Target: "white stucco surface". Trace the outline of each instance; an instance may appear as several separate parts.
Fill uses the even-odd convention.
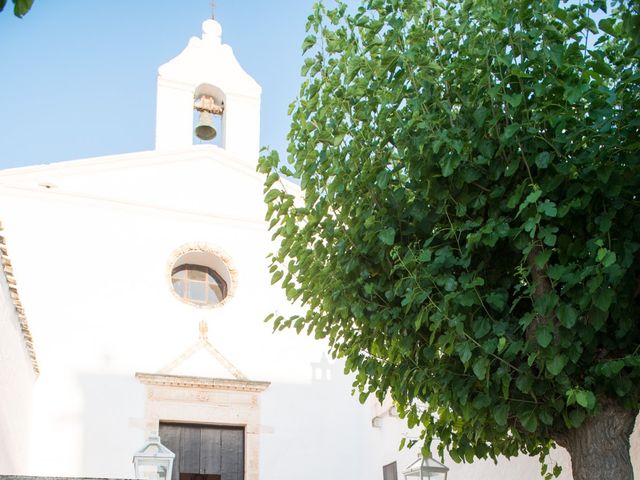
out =
[[[306,463],[304,452],[326,450],[328,438],[336,435],[337,426],[325,421],[323,415],[357,411],[362,425],[366,425],[366,410],[359,410],[342,382],[327,382],[320,397],[312,387],[310,363],[320,359],[325,348],[321,342],[288,331],[275,334],[263,320],[273,310],[285,313],[292,310],[278,287],[271,287],[266,254],[274,248],[264,224],[260,177],[241,166],[232,166],[217,147],[193,146],[182,152],[157,157],[146,163],[150,153],[0,172],[0,208],[8,212],[4,222],[13,239],[15,274],[23,288],[23,302],[29,310],[34,337],[38,339],[41,374],[35,393],[34,443],[35,460],[29,474],[127,477],[132,474],[130,455],[144,440],[144,403],[141,389],[132,376],[137,372],[156,372],[198,339],[198,322],[208,320],[210,341],[251,380],[268,380],[274,384],[265,394],[262,416],[267,435],[261,437],[260,473],[265,478],[282,463],[281,452],[303,448],[300,455],[289,460],[292,471]],[[176,299],[170,289],[168,261],[176,249],[192,242],[203,242],[228,254],[238,273],[236,293],[223,307],[212,309],[196,308]],[[353,451],[353,437],[363,430],[355,428],[351,435],[338,435],[331,448],[345,452]],[[287,448],[289,424],[298,426],[309,435]],[[204,356],[191,372],[201,374],[211,359]],[[306,416],[311,405],[326,405],[311,418]],[[338,474],[345,465],[336,462],[324,467]],[[302,404],[295,409],[283,408],[292,397]],[[53,188],[37,186],[43,177],[51,180]]]
[[[33,369],[33,365],[26,346],[20,323],[9,289],[4,268],[0,264],[0,473],[7,474],[23,473],[28,468],[29,456],[29,440],[32,410],[31,404],[33,385],[36,377]]]

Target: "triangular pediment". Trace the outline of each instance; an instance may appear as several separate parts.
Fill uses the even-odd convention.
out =
[[[187,348],[157,372],[158,374],[165,375],[193,376],[215,378],[232,378],[238,380],[245,380],[248,378],[208,340],[208,325],[204,320],[199,323],[199,340]]]

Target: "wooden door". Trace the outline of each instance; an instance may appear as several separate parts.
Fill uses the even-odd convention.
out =
[[[244,429],[240,427],[226,427],[199,425],[160,423],[159,434],[163,445],[176,454],[171,480],[219,480],[235,480],[244,480]]]

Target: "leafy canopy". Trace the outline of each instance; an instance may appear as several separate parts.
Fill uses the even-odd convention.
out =
[[[288,167],[282,167],[275,151],[262,158],[259,169],[266,174],[265,195],[271,227],[281,246],[272,257],[273,282],[281,282],[289,298],[306,306],[306,315],[273,319],[276,328],[306,329],[329,341],[334,355],[346,358],[347,369],[354,372],[362,398],[390,393],[412,425],[420,425],[427,449],[434,439],[457,461],[524,453],[544,456],[561,433],[579,427],[607,398],[637,411],[640,404],[639,250],[640,246],[640,77],[637,47],[624,30],[625,3],[606,13],[606,1],[576,2],[489,0],[368,0],[352,14],[340,1],[332,10],[318,3],[308,21],[301,92],[293,106]],[[283,174],[300,180],[301,198],[287,191],[278,180]]]

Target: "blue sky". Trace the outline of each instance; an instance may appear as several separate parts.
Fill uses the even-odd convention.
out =
[[[55,1],[35,0],[33,8],[22,20],[13,16],[10,2],[0,16],[0,168],[5,168],[153,149],[154,141],[157,68],[180,52],[191,36],[200,36],[201,22],[211,15],[211,0],[116,0],[108,1],[62,0]],[[231,46],[243,67],[263,87],[261,144],[285,152],[288,126],[287,107],[297,94],[300,81],[301,49],[305,24],[314,0],[216,0],[216,18],[223,26],[223,41]]]

